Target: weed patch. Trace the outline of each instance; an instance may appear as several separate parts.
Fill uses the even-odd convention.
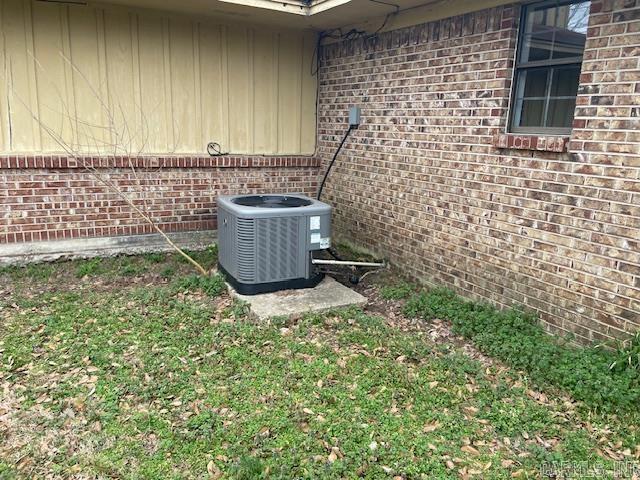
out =
[[[630,368],[640,371],[640,331],[630,339],[619,343],[613,362],[609,365],[611,369],[617,371],[622,371]]]
[[[452,322],[455,332],[471,340],[484,353],[500,359],[516,369],[525,371],[538,384],[559,387],[590,407],[604,410],[637,409],[640,404],[640,371],[634,368],[622,368],[628,358],[635,357],[636,352],[632,350],[621,354],[598,348],[577,347],[546,334],[533,315],[516,309],[499,310],[490,305],[467,301],[447,290],[435,289],[414,295],[407,302],[404,308],[406,314],[427,319],[438,318],[447,319]]]
[[[383,299],[390,300],[401,300],[409,298],[415,291],[415,286],[409,283],[405,282],[401,282],[396,284],[390,285],[386,285],[382,286],[380,290],[380,294]]]
[[[102,263],[102,258],[91,258],[93,259],[82,261],[76,265],[76,275],[78,278],[82,278],[86,276],[90,276],[99,274],[103,272]]]
[[[219,274],[215,274],[207,276],[193,274],[179,279],[174,282],[174,289],[182,291],[194,291],[199,290],[212,297],[215,297],[221,294],[226,288],[224,278]]]

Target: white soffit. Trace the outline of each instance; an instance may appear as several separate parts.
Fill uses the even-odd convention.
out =
[[[382,25],[382,19],[389,15],[389,22],[385,22],[384,30],[415,24],[437,18],[443,18],[512,2],[513,0],[273,0],[86,0],[85,4],[110,5],[138,8],[204,17],[229,23],[238,22],[300,30],[304,29],[325,30],[350,25],[375,30]],[[48,0],[60,3],[76,3],[84,0]]]

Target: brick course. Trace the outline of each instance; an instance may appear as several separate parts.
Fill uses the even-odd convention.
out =
[[[547,328],[560,333],[570,332],[584,342],[624,337],[640,328],[640,64],[640,0],[593,1],[573,132],[569,141],[558,136],[556,152],[541,148],[527,149],[505,136],[519,16],[518,5],[498,7],[324,47],[321,55],[318,153],[326,164],[346,128],[348,106],[361,105],[363,124],[349,138],[326,186],[326,199],[335,206],[334,225],[339,235],[382,253],[411,276],[455,288],[459,293],[505,306],[519,304],[536,310]]]
[[[264,157],[252,156],[198,157],[87,157],[79,160],[58,156],[12,156],[0,158],[0,238],[0,243],[41,241],[74,238],[125,235],[151,233],[152,229],[126,202],[87,171],[86,167],[90,165],[100,177],[116,184],[139,204],[146,202],[146,209],[166,232],[209,230],[216,228],[215,200],[218,194],[284,192],[301,192],[313,194],[317,188],[318,159],[308,157]],[[135,166],[135,176],[130,166]]]

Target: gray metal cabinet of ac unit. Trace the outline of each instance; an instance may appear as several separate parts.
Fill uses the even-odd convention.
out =
[[[305,288],[315,286],[323,277],[311,264],[311,252],[329,248],[331,235],[331,206],[303,195],[292,194],[288,195],[238,195],[217,197],[218,221],[219,267],[236,290],[243,294],[253,294],[292,288]]]

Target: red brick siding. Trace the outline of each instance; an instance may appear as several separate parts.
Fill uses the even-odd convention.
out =
[[[320,73],[319,154],[327,162],[345,130],[348,106],[361,105],[363,123],[346,144],[326,187],[326,199],[335,206],[334,225],[338,234],[382,253],[411,276],[450,286],[466,296],[485,299],[504,306],[519,304],[536,310],[547,327],[558,332],[573,332],[579,340],[588,341],[624,336],[640,327],[640,167],[637,105],[640,90],[638,1],[594,1],[575,128],[568,153],[494,147],[494,137],[505,134],[519,11],[517,6],[500,7],[382,34],[375,38],[325,46]]]
[[[587,43],[581,77],[581,82],[572,141],[570,147],[572,151],[586,154],[584,161],[593,165],[598,174],[606,173],[602,166],[640,167],[640,1],[615,2],[611,1],[602,1],[593,4]],[[629,169],[624,177],[616,170],[616,174],[609,176],[638,179],[638,170]],[[614,5],[620,5],[619,9],[614,9]],[[635,191],[622,188],[630,193]]]
[[[139,204],[145,202],[155,221],[167,232],[216,229],[215,200],[218,194],[261,192],[303,192],[313,195],[317,187],[318,160],[307,157],[183,157],[87,158],[80,161],[57,156],[0,157],[0,243],[39,241],[73,238],[151,233],[151,228],[125,201],[99,181],[83,167],[91,164],[102,178],[115,183]],[[137,167],[135,177],[129,165]]]

